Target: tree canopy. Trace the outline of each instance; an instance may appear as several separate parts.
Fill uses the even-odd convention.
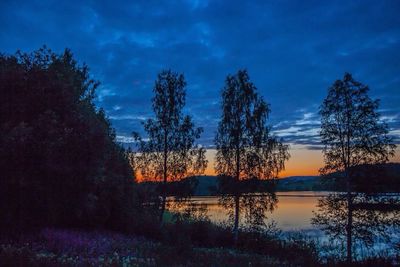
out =
[[[182,74],[175,73],[170,70],[166,70],[159,73],[153,90],[155,95],[152,100],[152,104],[155,117],[147,120],[144,124],[144,129],[147,135],[146,139],[142,139],[137,133],[133,133],[138,143],[138,155],[136,161],[136,165],[142,176],[146,180],[162,182],[161,189],[162,200],[161,215],[161,220],[165,207],[165,203],[167,183],[173,181],[178,181],[189,176],[203,173],[207,164],[205,157],[205,149],[196,143],[203,129],[195,127],[191,117],[188,115],[184,115],[182,110],[185,104],[186,93],[185,89],[186,83]]]
[[[247,71],[241,70],[234,76],[229,75],[226,79],[225,86],[222,92],[222,114],[215,139],[217,151],[216,162],[216,174],[234,177],[239,180],[256,178],[257,179],[268,179],[277,177],[278,173],[284,168],[284,162],[289,158],[288,147],[281,142],[272,134],[267,122],[270,110],[269,106],[257,92],[257,89],[250,80]]]
[[[330,217],[339,205],[346,208],[346,219],[340,222],[345,224],[347,247],[347,261],[352,262],[352,250],[354,233],[358,238],[359,224],[357,220],[359,215],[364,213],[354,209],[361,204],[354,202],[365,199],[355,192],[373,187],[373,180],[368,180],[364,186],[360,186],[360,178],[366,177],[365,173],[374,170],[372,173],[376,172],[376,167],[387,162],[393,154],[396,147],[392,139],[388,134],[389,130],[387,124],[380,119],[380,115],[377,110],[379,106],[379,100],[372,100],[368,95],[369,88],[356,80],[346,72],[342,80],[337,80],[328,90],[328,94],[320,108],[321,122],[321,129],[320,134],[323,147],[325,166],[319,170],[322,175],[339,176],[345,180],[347,193],[345,198],[341,199],[334,196],[326,201],[320,201],[320,212],[313,221],[317,224],[325,224],[326,232],[331,233],[340,229],[340,224],[336,224],[336,228],[332,228],[333,222]],[[375,177],[369,173],[368,177]],[[368,213],[373,219],[372,213]]]
[[[324,145],[324,151],[325,166],[321,170],[321,174],[326,174],[339,171],[348,171],[353,167],[364,165],[373,164],[386,163],[394,153],[395,146],[391,138],[388,134],[389,130],[387,124],[380,119],[380,115],[377,111],[379,104],[379,100],[372,100],[368,95],[369,88],[353,79],[350,73],[345,73],[343,80],[338,80],[329,88],[328,93],[320,109],[321,119],[321,130],[320,132],[321,140]]]
[[[220,192],[224,194],[234,196],[234,226],[235,238],[237,241],[239,219],[240,197],[243,193],[254,192],[248,188],[252,183],[244,183],[239,181],[248,180],[255,181],[263,179],[271,179],[277,177],[278,173],[283,170],[285,161],[289,158],[288,145],[284,145],[281,141],[271,134],[270,128],[267,124],[268,117],[270,110],[268,105],[258,93],[255,85],[251,82],[248,74],[246,70],[239,70],[237,74],[227,76],[225,86],[222,91],[222,113],[215,139],[216,150],[217,148],[215,171],[220,177]],[[254,189],[254,185],[249,187]]]
[[[0,167],[2,175],[0,181],[0,223],[3,229],[16,227],[28,229],[32,227],[49,225],[121,227],[127,217],[132,204],[132,189],[134,178],[124,151],[115,141],[115,133],[101,108],[97,109],[94,104],[95,91],[99,83],[91,79],[87,65],[79,65],[74,59],[72,53],[68,50],[58,55],[45,48],[29,54],[18,52],[14,55],[0,55]]]

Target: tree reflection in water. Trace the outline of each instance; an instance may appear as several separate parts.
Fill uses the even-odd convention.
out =
[[[264,193],[250,194],[245,194],[241,196],[239,200],[240,206],[240,213],[243,214],[243,221],[245,226],[254,230],[261,230],[265,229],[270,225],[266,223],[267,217],[267,212],[273,212],[277,206],[278,200],[276,194],[273,192],[268,192]],[[228,216],[229,223],[233,223],[234,219],[235,204],[234,197],[229,195],[224,195],[219,198],[219,204],[226,209]]]
[[[400,196],[384,195],[379,194],[371,195],[363,193],[352,193],[352,234],[354,238],[352,244],[355,258],[362,258],[361,251],[365,249],[370,254],[366,256],[374,256],[374,251],[376,246],[384,244],[391,249],[395,248],[399,241],[395,238],[400,226]],[[317,210],[312,219],[312,224],[316,225],[325,232],[331,241],[338,241],[344,244],[347,240],[346,229],[349,213],[348,203],[346,194],[340,193],[333,193],[325,197],[320,198],[317,206]],[[337,253],[339,255],[339,247]]]

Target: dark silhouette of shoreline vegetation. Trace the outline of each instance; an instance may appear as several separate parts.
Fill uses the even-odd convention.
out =
[[[0,151],[1,156],[0,165],[1,172],[0,199],[0,228],[18,232],[47,226],[74,227],[91,227],[95,226],[116,229],[126,228],[126,218],[131,217],[134,209],[131,199],[133,195],[134,177],[124,151],[115,141],[115,134],[103,110],[95,107],[93,101],[98,83],[90,78],[87,65],[79,66],[68,49],[60,55],[56,55],[45,47],[31,54],[19,52],[14,55],[0,57],[1,74],[0,95],[0,128],[1,132]]]
[[[317,191],[340,192],[346,191],[345,183],[343,175],[339,172],[324,176],[293,176],[282,178],[272,181],[274,189],[277,191]],[[179,192],[179,187],[184,187],[186,192],[191,192],[191,195],[196,196],[213,196],[217,195],[217,191],[219,180],[217,176],[203,175],[199,176],[191,176],[177,182],[169,183],[171,195],[172,196]],[[379,178],[379,183],[376,183],[372,189],[376,192],[383,193],[396,193],[400,192],[400,163],[387,163],[380,165],[378,173],[369,173],[368,178],[372,177]],[[267,188],[271,186],[271,181],[267,180],[264,180],[259,182],[263,187]],[[355,180],[354,183],[361,187],[363,180],[359,178],[359,181]]]
[[[243,70],[228,76],[222,94],[222,113],[215,141],[217,150],[216,163],[217,182],[211,190],[217,194],[233,220],[228,223],[215,224],[206,216],[205,207],[188,204],[178,214],[168,211],[168,195],[183,201],[190,200],[202,182],[194,176],[203,173],[206,165],[205,149],[196,142],[203,130],[195,126],[189,114],[183,115],[186,82],[183,76],[170,70],[160,72],[155,82],[153,104],[154,117],[143,124],[147,137],[134,133],[137,147],[126,150],[116,142],[116,135],[104,111],[94,105],[95,91],[100,83],[92,79],[87,66],[78,64],[69,49],[58,55],[44,47],[32,53],[0,54],[0,266],[349,266],[391,266],[400,263],[400,256],[372,256],[364,259],[353,258],[351,250],[354,238],[360,238],[369,244],[373,241],[373,227],[382,234],[392,227],[399,227],[398,202],[378,194],[388,188],[398,186],[398,180],[389,175],[382,188],[379,172],[392,154],[394,146],[387,134],[387,127],[378,123],[377,102],[369,99],[366,87],[355,81],[347,74],[331,88],[322,108],[322,138],[325,145],[326,167],[321,171],[325,179],[346,190],[346,195],[336,194],[321,200],[314,222],[334,237],[344,233],[348,241],[347,260],[340,256],[322,256],[319,244],[302,233],[284,234],[274,226],[265,224],[265,214],[276,207],[277,199],[275,193],[280,184],[275,179],[289,157],[289,147],[273,135],[267,122],[270,109],[251,82],[247,71]],[[331,114],[343,114],[346,137],[345,149],[337,146],[335,131],[331,131]],[[240,211],[248,221],[247,226],[238,225]],[[338,112],[336,99],[344,99],[343,113]],[[343,98],[329,97],[333,92],[344,93]],[[342,160],[342,152],[356,161]],[[140,175],[146,182],[137,183],[136,175]],[[357,116],[351,124],[350,113]],[[354,99],[355,106],[348,104]]]

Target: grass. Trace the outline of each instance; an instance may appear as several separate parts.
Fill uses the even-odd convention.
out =
[[[255,253],[238,251],[233,249],[215,248],[190,248],[165,244],[134,236],[129,236],[111,232],[53,229],[44,229],[39,233],[21,238],[19,241],[12,241],[2,240],[0,247],[0,266],[125,266],[278,266],[290,266],[290,264],[267,256]]]
[[[238,245],[233,246],[233,236],[229,227],[222,225],[217,225],[205,220],[182,220],[170,214],[172,223],[166,223],[160,228],[159,223],[153,223],[141,221],[135,234],[124,234],[107,231],[97,231],[47,228],[33,234],[26,234],[17,238],[4,238],[0,240],[0,266],[116,266],[240,266],[347,266],[342,260],[333,258],[322,263],[315,244],[300,235],[292,235],[284,239],[271,232],[254,231],[244,229],[240,232]],[[371,258],[353,264],[355,266],[393,266],[399,259]],[[145,233],[147,237],[143,237],[140,232]]]

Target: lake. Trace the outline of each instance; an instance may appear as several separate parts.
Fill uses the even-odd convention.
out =
[[[344,239],[333,243],[324,233],[315,226],[311,224],[311,220],[314,216],[313,212],[318,210],[317,206],[319,198],[328,196],[331,192],[313,191],[292,191],[290,192],[276,192],[277,200],[275,207],[273,211],[266,211],[264,222],[268,224],[274,222],[277,228],[281,230],[284,235],[294,232],[300,231],[305,235],[314,240],[325,250],[324,254],[331,254],[344,253],[344,251],[336,249],[345,247]],[[227,209],[220,205],[218,196],[205,196],[203,197],[193,197],[187,202],[177,205],[173,198],[169,198],[169,210],[175,212],[181,212],[190,206],[199,208],[201,207],[210,220],[215,223],[226,222],[229,217]],[[389,232],[391,242],[380,239],[374,239],[374,246],[366,247],[358,243],[355,246],[355,253],[358,258],[362,258],[373,255],[379,255],[383,253],[386,255],[395,255],[396,252],[394,244],[400,242],[400,237],[396,229],[390,227]],[[241,207],[240,216],[240,227],[247,226],[243,214],[245,212]],[[398,194],[394,197],[398,198]]]
[[[313,210],[316,210],[316,206],[320,197],[327,196],[330,192],[300,191],[293,192],[277,192],[276,195],[278,200],[277,205],[273,211],[267,211],[266,218],[266,223],[273,221],[277,224],[277,227],[284,231],[301,230],[309,230],[315,228],[311,223],[311,219],[313,216]],[[206,205],[207,209],[206,213],[212,222],[225,222],[228,218],[227,210],[223,206],[219,205],[219,201],[218,197],[212,196],[205,196],[203,197],[194,197],[189,201],[196,206]],[[170,211],[179,211],[185,208],[188,205],[185,205],[179,208],[175,207],[170,207]],[[241,216],[241,223],[244,223],[243,216]]]

